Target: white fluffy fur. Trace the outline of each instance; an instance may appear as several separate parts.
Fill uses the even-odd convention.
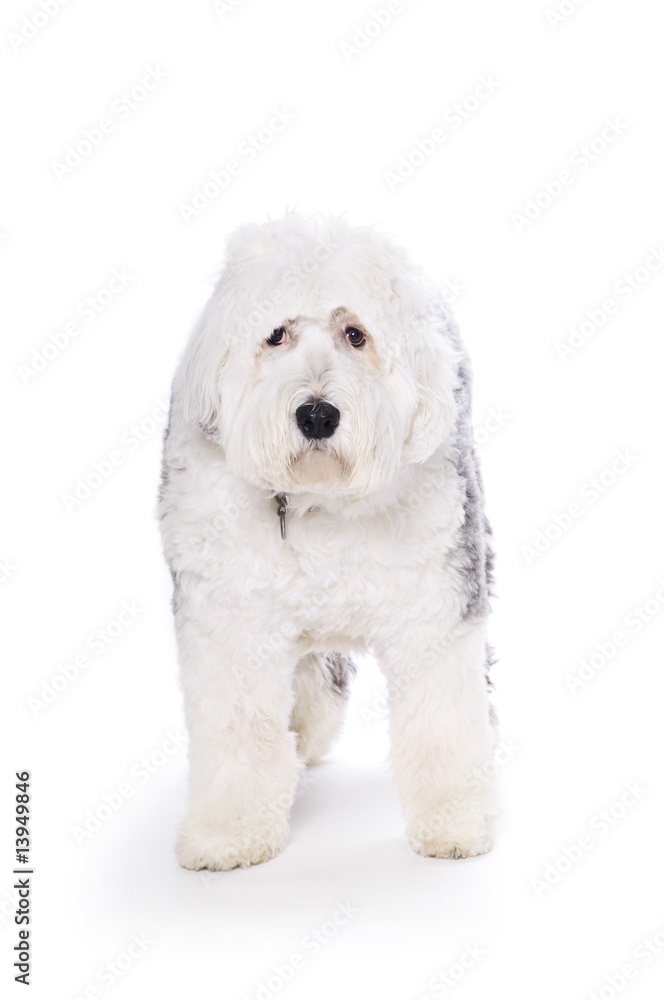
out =
[[[463,354],[448,306],[403,252],[373,230],[352,228],[342,219],[307,218],[292,213],[280,221],[242,227],[230,238],[224,271],[194,332],[175,377],[160,510],[165,552],[175,580],[174,608],[190,741],[189,806],[176,843],[178,859],[187,868],[227,869],[266,861],[284,848],[290,810],[301,768],[327,751],[340,728],[344,696],[329,683],[322,653],[370,649],[376,654],[390,683],[393,768],[411,843],[418,852],[443,858],[473,855],[490,850],[495,803],[492,787],[476,775],[492,756],[494,740],[486,683],[486,611],[468,615],[468,555],[463,546],[465,485],[459,461],[459,378]],[[294,410],[312,397],[324,398],[342,414],[335,435],[314,446],[298,429]],[[367,332],[368,344],[358,351],[344,337],[349,316]],[[275,495],[288,494],[285,542],[280,535]],[[273,347],[265,343],[273,329],[286,325],[292,332],[289,343]]]

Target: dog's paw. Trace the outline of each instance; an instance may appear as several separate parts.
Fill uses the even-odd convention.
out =
[[[481,795],[454,796],[443,805],[429,810],[423,817],[409,823],[407,832],[409,841],[413,849],[422,856],[457,859],[478,856],[489,852],[493,848],[495,821],[498,811],[495,795],[491,789],[486,789]]]
[[[176,844],[176,857],[182,867],[192,870],[228,871],[238,867],[245,868],[265,862],[277,856],[284,848],[288,832],[287,827],[279,827],[267,832],[263,830],[252,833],[249,827],[231,830],[207,825],[196,825],[185,822],[179,832]]]
[[[487,823],[484,827],[474,831],[468,830],[435,834],[431,833],[409,834],[409,841],[415,852],[423,856],[440,858],[457,859],[472,857],[488,853],[494,845],[493,823]]]

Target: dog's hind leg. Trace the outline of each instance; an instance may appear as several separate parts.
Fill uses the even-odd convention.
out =
[[[298,757],[307,764],[312,764],[330,751],[340,734],[343,724],[345,709],[350,694],[350,683],[356,671],[356,667],[350,658],[337,653],[321,654],[312,652],[298,662],[293,682],[295,700],[290,721],[290,728],[296,735]]]

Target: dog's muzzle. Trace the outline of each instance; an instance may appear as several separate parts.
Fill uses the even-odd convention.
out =
[[[295,413],[296,420],[299,428],[307,439],[318,440],[331,437],[334,433],[339,423],[340,413],[336,407],[329,403],[315,398],[312,402],[303,404],[298,407]]]

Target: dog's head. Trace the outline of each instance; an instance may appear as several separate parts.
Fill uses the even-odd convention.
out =
[[[185,420],[193,422],[224,450],[229,469],[248,482],[275,491],[363,496],[385,487],[407,463],[425,461],[449,434],[455,423],[454,389],[460,355],[455,330],[447,305],[402,250],[372,230],[353,228],[341,218],[310,218],[292,213],[279,221],[241,227],[229,240],[224,271],[192,335],[176,381]]]

